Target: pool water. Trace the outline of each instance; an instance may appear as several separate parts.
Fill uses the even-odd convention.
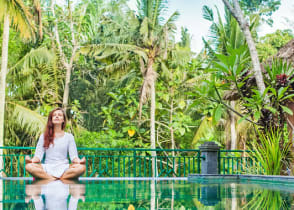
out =
[[[95,181],[63,182],[59,181],[47,182],[36,182],[20,180],[1,180],[1,185],[2,193],[0,197],[1,203],[3,209],[47,209],[51,210],[74,209],[107,209],[112,210],[125,209],[129,210],[138,209],[178,209],[182,210],[187,209],[294,209],[294,185],[289,184],[262,182],[256,182],[218,181],[208,182],[201,180],[193,180],[192,182],[180,180],[140,181],[112,181],[108,180],[102,181]]]

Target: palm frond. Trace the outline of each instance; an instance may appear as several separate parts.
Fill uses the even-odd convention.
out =
[[[49,50],[45,47],[41,47],[36,49],[30,49],[32,50],[28,53],[21,59],[11,68],[10,69],[9,73],[14,74],[19,74],[21,73],[23,77],[24,76],[32,73],[32,70],[36,67],[41,64],[50,64],[54,60],[54,56],[53,52]]]
[[[170,61],[172,65],[173,64],[183,66],[188,63],[192,55],[192,53],[189,48],[176,47],[176,49],[171,51],[172,60]]]
[[[216,57],[216,53],[214,49],[212,48],[208,42],[209,41],[206,41],[202,36],[202,40],[206,49],[208,50],[208,56],[209,54],[212,58]]]
[[[129,65],[132,62],[128,59],[126,58],[124,59],[123,59],[111,64],[100,68],[99,70],[104,70],[110,72],[112,72],[118,69],[123,70],[121,69],[126,69]]]
[[[27,132],[36,136],[39,136],[42,132],[45,127],[46,123],[46,117],[42,116],[36,112],[30,109],[23,105],[16,102],[13,102],[9,101],[8,104],[13,107],[12,110],[13,110],[10,116],[10,118],[14,120],[14,122],[18,124],[21,128],[24,128]]]
[[[176,29],[175,21],[177,20],[180,15],[181,14],[177,11],[175,11],[167,20],[163,26],[162,27],[161,26],[162,30],[166,27],[167,28],[169,32],[174,32]]]
[[[0,11],[0,20],[2,20],[7,13],[9,16],[10,21],[10,25],[18,31],[20,32],[21,36],[25,39],[35,38],[34,37],[34,32],[35,28],[32,22],[32,15],[29,11],[29,9],[24,3],[22,0],[14,0],[10,1],[4,0],[0,0],[0,6],[1,4]]]
[[[43,100],[43,98],[47,98],[50,96],[57,102],[59,99],[59,90],[61,86],[60,81],[61,76],[62,78],[62,72],[57,70],[56,62],[57,62],[56,58],[52,52],[46,48],[42,47],[37,49],[33,49],[28,53],[17,63],[10,70],[8,75],[7,80],[10,85],[8,90],[13,94],[13,98],[17,100],[20,99],[22,100],[28,94],[30,98],[34,94],[38,95],[39,100]]]
[[[148,43],[149,31],[148,23],[148,19],[146,16],[141,24],[140,31],[140,33],[143,38],[143,43]]]
[[[203,18],[209,21],[214,21],[214,15],[212,9],[210,8],[206,5],[204,5],[202,9],[203,13]]]
[[[159,24],[160,20],[160,14],[161,16],[164,12],[164,11],[167,7],[167,1],[165,0],[152,0],[156,2],[153,2],[153,9],[152,16],[153,14],[152,21],[152,28],[155,28],[156,25]]]
[[[132,52],[141,56],[146,60],[147,60],[147,54],[146,54],[144,49],[139,47],[135,45],[125,44],[107,43],[105,44],[99,44],[89,45],[82,47],[81,46],[80,52],[84,54],[99,55],[103,54],[103,52],[107,50],[108,53],[112,52],[116,54],[119,54]]]

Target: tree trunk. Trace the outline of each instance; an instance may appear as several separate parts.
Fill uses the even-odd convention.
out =
[[[63,107],[66,111],[68,105],[69,91],[69,85],[70,81],[71,73],[72,66],[68,65],[66,67],[66,72],[65,85],[64,89],[63,102]]]
[[[71,56],[70,59],[67,59],[66,55],[63,50],[59,35],[58,27],[55,16],[55,12],[54,7],[55,1],[51,1],[51,9],[54,20],[54,25],[55,29],[54,31],[55,39],[57,43],[57,47],[59,52],[61,61],[63,65],[66,70],[66,74],[64,90],[63,99],[63,103],[62,105],[65,110],[67,110],[69,95],[69,86],[71,75],[72,68],[75,55],[78,48],[76,40],[74,36],[74,30],[72,17],[71,12],[71,8],[69,4],[69,7],[68,7],[70,15],[70,25],[72,40],[72,44],[73,48],[71,52]]]
[[[155,209],[156,205],[155,207],[156,201],[156,193],[155,184],[155,180],[151,180],[150,185],[150,210],[155,210],[156,208]]]
[[[170,120],[169,122],[171,126],[170,128],[171,142],[171,149],[173,150],[172,153],[172,157],[175,157],[175,150],[174,152],[175,147],[174,132],[173,125],[172,127],[173,117],[173,113],[174,109],[173,104],[173,88],[171,88],[170,93],[171,98],[170,109]],[[174,169],[173,169],[176,174],[177,172],[177,164],[175,164]],[[176,176],[174,173],[174,177]]]
[[[171,197],[172,195],[171,200],[171,210],[174,210],[175,196],[174,182],[170,183],[172,184],[171,189],[172,187],[172,190]]]
[[[171,105],[170,112],[170,122],[171,128],[170,126],[171,141],[171,145],[172,143],[171,149],[174,150],[175,148],[174,132],[173,125],[172,127],[173,117],[173,99],[172,97],[171,102],[170,107]],[[173,150],[172,152],[172,156],[175,156],[175,152]]]
[[[229,149],[234,150],[235,150],[237,146],[237,142],[236,127],[236,121],[234,113],[230,112],[230,126],[231,130],[230,128],[231,136],[231,148]],[[230,104],[231,107],[235,108],[235,101],[231,101]]]
[[[254,74],[258,88],[260,93],[263,94],[265,89],[265,86],[262,74],[260,61],[259,60],[258,55],[255,44],[250,31],[248,24],[246,24],[243,30],[245,36],[249,49],[253,66]]]
[[[255,44],[250,31],[249,26],[246,20],[243,15],[242,11],[239,5],[238,0],[233,0],[234,7],[230,4],[228,0],[223,0],[224,3],[233,16],[237,21],[240,27],[243,32],[248,45],[252,62],[254,74],[259,92],[263,95],[265,88],[265,86],[262,74],[261,67],[259,60],[258,55]],[[269,99],[266,99],[267,103]]]
[[[155,84],[156,78],[156,74],[153,70],[154,57],[150,57],[148,58],[147,69],[146,74],[144,79],[145,81],[148,85],[150,89],[151,102],[150,113],[150,137],[151,149],[156,149],[155,128],[155,117],[156,101]],[[156,151],[151,151],[152,161],[152,175],[153,177],[157,177],[156,157]]]
[[[2,48],[2,53],[1,68],[0,87],[0,145],[2,148],[4,141],[4,129],[5,101],[6,78],[7,71],[8,57],[8,53],[9,33],[9,14],[6,13],[4,19],[3,37]],[[4,150],[0,149],[0,169],[3,169],[3,161],[2,157],[3,151]]]
[[[233,184],[230,184],[231,190],[231,210],[233,210],[237,209],[238,205],[237,200],[237,187],[235,183],[231,183]]]
[[[155,138],[155,111],[156,107],[155,102],[155,81],[153,80],[151,84],[151,99],[150,116],[150,133],[151,149],[156,149]],[[151,154],[153,158],[152,159],[152,169],[153,177],[157,177],[156,157],[156,151],[152,151]]]

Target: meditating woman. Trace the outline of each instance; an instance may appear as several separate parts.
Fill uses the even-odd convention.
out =
[[[49,113],[48,119],[45,131],[40,137],[36,148],[35,155],[31,160],[29,156],[26,157],[26,170],[34,177],[40,179],[75,179],[82,175],[85,171],[85,158],[79,159],[76,146],[73,135],[64,131],[66,124],[66,117],[65,113],[62,108],[56,108]],[[45,160],[44,164],[39,164],[42,160],[45,153]],[[72,163],[70,166],[68,159],[68,153]]]

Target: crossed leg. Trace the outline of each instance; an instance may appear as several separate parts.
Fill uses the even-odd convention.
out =
[[[26,171],[28,171],[32,176],[37,178],[39,179],[43,179],[56,180],[57,178],[50,175],[46,173],[41,164],[32,163],[31,159],[28,157],[26,157]],[[69,170],[68,168],[60,178],[61,179],[76,179],[84,173],[86,169],[85,164],[85,158],[83,158],[80,163],[81,164],[71,164]]]
[[[85,171],[86,170],[86,166],[83,164],[73,164],[69,166],[71,167],[70,168],[66,170],[64,174],[62,175],[60,179],[62,180],[65,179],[76,179],[82,175]]]
[[[46,173],[43,168],[41,164],[32,163],[28,163],[25,168],[33,177],[41,179],[55,180],[56,178]]]

